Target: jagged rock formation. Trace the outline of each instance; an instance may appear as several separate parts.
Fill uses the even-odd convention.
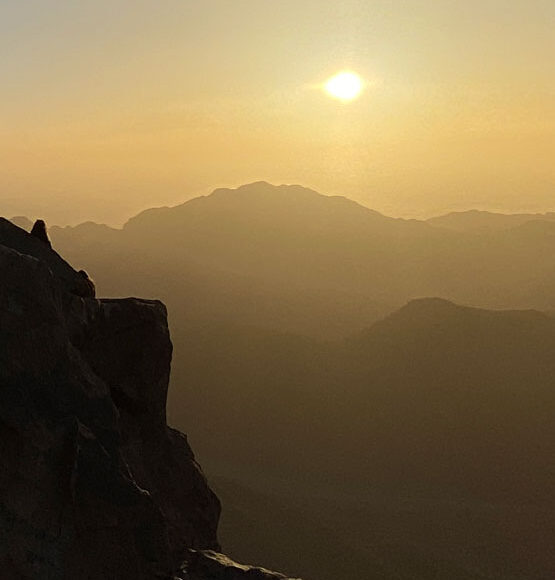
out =
[[[87,295],[89,291],[88,285],[81,275],[77,272],[51,248],[36,237],[31,235],[25,235],[26,232],[9,221],[4,218],[0,218],[0,244],[27,256],[31,256],[38,260],[52,272],[53,278],[51,283],[66,292],[76,293],[79,295]]]
[[[40,220],[36,220],[31,230],[31,235],[35,237],[44,243],[50,248],[51,244],[50,240],[48,236],[46,225],[44,221],[39,219]]]
[[[83,278],[53,250],[6,220],[0,219],[0,567],[2,579],[72,579],[111,580],[169,578],[192,553],[188,549],[219,549],[216,532],[220,509],[219,501],[210,490],[184,435],[166,426],[166,400],[172,350],[165,307],[161,302],[135,299],[101,300],[79,297],[74,291]]]

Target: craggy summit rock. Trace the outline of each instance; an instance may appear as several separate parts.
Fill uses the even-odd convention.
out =
[[[107,300],[80,297],[72,291],[81,276],[47,245],[6,220],[0,219],[0,578],[5,579],[59,580],[64,579],[111,580],[171,578],[193,554],[187,549],[219,549],[216,534],[220,505],[203,476],[184,435],[166,425],[166,399],[172,351],[165,307],[161,302],[135,299]]]
[[[64,260],[46,243],[41,239],[35,235],[31,235],[5,218],[0,217],[0,245],[5,246],[25,255],[31,256],[44,263],[51,271],[53,275],[52,283],[57,286],[74,293],[77,290],[78,295],[86,296],[89,291],[88,286],[83,277],[77,272]]]
[[[31,235],[35,237],[45,244],[49,247],[51,247],[51,243],[47,232],[46,225],[44,221],[38,218],[35,222],[31,230]]]
[[[85,270],[79,270],[78,274],[84,279],[84,283],[73,290],[73,293],[79,296],[87,298],[95,298],[96,294],[96,290],[94,282],[90,278]]]

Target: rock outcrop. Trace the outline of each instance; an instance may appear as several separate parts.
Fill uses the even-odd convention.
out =
[[[207,550],[203,551],[193,550],[189,550],[187,561],[179,574],[175,576],[174,580],[295,580],[278,573],[272,572],[263,568],[240,565],[230,559],[224,555],[216,552]]]
[[[166,400],[172,350],[165,307],[161,302],[135,299],[101,300],[80,297],[74,290],[83,278],[53,250],[7,220],[0,219],[0,567],[2,580],[30,579],[43,580],[75,579],[110,580],[172,578],[190,562],[191,578],[204,578],[198,554],[219,549],[216,532],[220,509],[218,497],[210,490],[184,435],[166,425]],[[277,576],[248,576],[254,578],[281,578]]]

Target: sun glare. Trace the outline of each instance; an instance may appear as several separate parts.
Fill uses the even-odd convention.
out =
[[[326,81],[324,87],[326,92],[332,97],[345,102],[356,99],[361,93],[363,89],[363,83],[360,76],[353,72],[348,71],[344,71],[335,75]]]

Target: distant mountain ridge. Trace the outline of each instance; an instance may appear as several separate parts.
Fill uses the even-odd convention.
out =
[[[90,223],[75,227],[51,228],[52,241],[75,263],[80,264],[93,276],[102,292],[112,295],[144,294],[161,297],[178,309],[187,301],[189,314],[199,319],[223,320],[321,337],[345,336],[360,330],[407,301],[422,296],[439,296],[453,301],[488,308],[533,308],[544,310],[555,309],[555,221],[532,221],[507,229],[460,231],[421,221],[389,218],[344,197],[329,197],[296,185],[274,186],[263,181],[232,189],[220,189],[175,207],[146,210],[128,221],[121,230]]]
[[[263,181],[243,185],[235,189],[225,188],[218,188],[208,195],[195,198],[177,206],[148,209],[129,220],[123,227],[134,227],[143,220],[152,220],[171,215],[178,216],[191,210],[191,206],[197,207],[202,206],[205,211],[218,211],[217,207],[229,211],[237,211],[243,204],[252,205],[263,214],[267,214],[269,209],[278,210],[293,209],[302,216],[303,210],[314,210],[317,204],[323,204],[326,200],[332,202],[332,206],[318,206],[324,211],[337,210],[338,206],[347,211],[351,209],[351,213],[362,212],[368,216],[395,222],[395,218],[389,218],[352,200],[342,196],[326,196],[311,189],[298,185],[282,185],[276,186]]]
[[[146,210],[128,221],[121,230],[89,222],[75,227],[52,227],[49,232],[56,247],[91,275],[102,293],[117,296],[144,294],[164,299],[174,309],[181,310],[187,302],[187,317],[256,326],[326,338],[345,336],[359,331],[414,297],[439,296],[453,301],[486,308],[555,310],[555,221],[519,215],[509,216],[471,212],[436,218],[428,222],[390,218],[341,196],[328,197],[298,185],[275,186],[262,181],[231,189],[216,189],[212,194],[190,200],[179,206]],[[488,223],[515,217],[515,227],[445,227],[445,223],[464,221],[475,214]]]
[[[514,228],[531,221],[546,221],[555,222],[555,212],[551,212],[530,214],[523,213],[517,214],[507,214],[476,210],[470,210],[459,212],[453,212],[426,220],[430,224],[436,227],[442,227],[462,232],[467,231],[471,232],[488,231],[493,231]]]
[[[555,221],[555,212],[549,211],[542,213],[506,213],[474,209],[450,212],[423,220],[389,217],[344,196],[338,195],[324,195],[312,189],[300,185],[292,184],[273,185],[264,181],[258,181],[234,188],[217,188],[210,194],[196,197],[174,206],[155,207],[141,211],[126,222],[123,227],[134,226],[137,222],[155,220],[178,214],[182,211],[188,211],[190,203],[197,204],[208,198],[220,202],[225,198],[244,203],[256,203],[268,200],[277,193],[285,204],[301,196],[305,201],[324,198],[357,208],[384,220],[403,222],[423,222],[433,226],[461,231],[470,231],[506,229],[534,220],[547,221]],[[14,216],[11,221],[26,230],[30,229],[33,222],[24,216]],[[76,226],[65,226],[65,228],[79,228],[86,223],[91,227],[95,225],[104,225],[91,222],[85,222]]]

